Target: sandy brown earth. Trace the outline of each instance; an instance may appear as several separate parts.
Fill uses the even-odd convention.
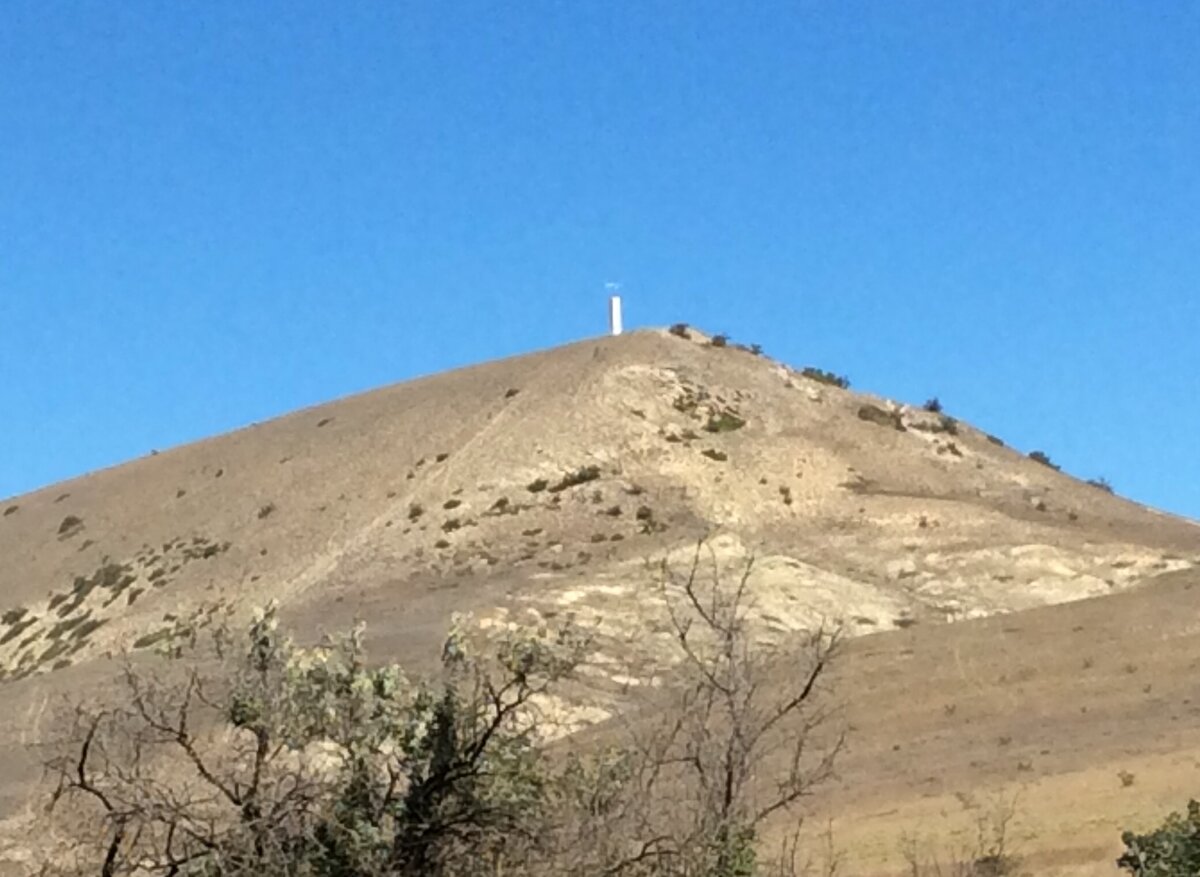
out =
[[[813,803],[828,818],[855,874],[897,871],[902,836],[950,836],[995,798],[1020,790],[1016,839],[1037,872],[1108,873],[1118,844],[1118,826],[1151,824],[1200,787],[1193,687],[1200,629],[1193,584],[1200,583],[1200,526],[1110,495],[1027,458],[962,422],[827,385],[751,352],[660,332],[637,332],[465,369],[352,397],[0,502],[0,761],[0,809],[9,839],[0,856],[22,872],[21,832],[30,825],[37,751],[58,700],[89,691],[112,671],[109,654],[144,650],[177,618],[208,604],[246,608],[275,599],[306,636],[368,618],[375,655],[414,662],[434,653],[452,611],[473,611],[484,624],[522,614],[571,614],[597,627],[610,654],[654,653],[659,600],[647,559],[686,560],[697,538],[708,535],[716,563],[732,570],[750,553],[757,557],[751,584],[762,635],[768,639],[821,622],[841,624],[855,636],[837,686],[852,732],[838,780]],[[610,679],[598,679],[585,716],[597,722],[621,707],[610,691],[631,684],[614,661]]]

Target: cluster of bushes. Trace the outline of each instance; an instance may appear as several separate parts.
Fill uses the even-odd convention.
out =
[[[439,672],[417,679],[397,665],[368,662],[361,627],[312,648],[301,648],[281,631],[273,608],[261,613],[242,631],[209,611],[152,636],[163,665],[127,664],[116,702],[79,706],[46,766],[56,784],[47,813],[63,846],[47,859],[64,863],[58,874],[231,876],[294,874],[309,877],[457,877],[461,875],[629,875],[635,877],[744,877],[795,872],[764,860],[756,849],[759,829],[766,817],[784,814],[831,772],[841,736],[816,732],[825,714],[823,683],[837,640],[820,631],[804,637],[785,654],[753,640],[748,625],[747,564],[737,584],[724,586],[702,568],[700,549],[688,570],[663,569],[659,585],[677,654],[661,670],[673,690],[626,738],[586,749],[546,742],[556,736],[557,719],[544,708],[594,650],[589,635],[572,625],[505,628],[488,634],[460,619],[445,642]],[[771,758],[772,783],[754,781]]]
[[[843,389],[848,389],[850,386],[850,381],[847,377],[840,375],[814,367],[809,366],[802,369],[801,374],[802,376],[821,383]]]

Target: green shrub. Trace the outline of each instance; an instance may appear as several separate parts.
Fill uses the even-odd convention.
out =
[[[899,431],[905,430],[900,414],[894,411],[889,411],[872,404],[863,404],[858,410],[858,417],[863,420],[878,425],[891,427]]]
[[[0,623],[7,625],[15,624],[19,621],[26,615],[28,610],[24,607],[18,607],[7,611],[0,617]]]
[[[1053,463],[1049,456],[1041,450],[1034,450],[1028,454],[1029,459],[1055,470],[1059,471],[1061,467]]]
[[[804,368],[801,372],[802,376],[821,383],[843,389],[848,389],[850,386],[850,380],[846,377],[814,367],[809,366]]]
[[[727,335],[721,334],[717,334],[712,337],[709,343],[711,347],[722,348],[727,347],[729,339]]]
[[[1116,864],[1137,877],[1194,877],[1200,873],[1200,802],[1191,799],[1188,804],[1186,814],[1172,813],[1160,827],[1143,835],[1127,831],[1121,836],[1126,849]]]
[[[1101,477],[1096,479],[1088,479],[1086,483],[1109,494],[1113,494],[1114,490],[1110,483],[1105,478]]]
[[[736,431],[745,425],[746,421],[736,413],[730,410],[723,410],[710,416],[704,427],[706,431],[713,433]]]
[[[587,465],[565,475],[554,485],[548,488],[550,493],[558,493],[570,488],[599,479],[601,474],[600,467],[593,465]]]
[[[67,537],[74,534],[83,527],[83,520],[76,516],[72,515],[67,515],[62,521],[58,529],[58,535],[61,537]]]
[[[932,413],[940,413],[943,411],[943,407],[939,399],[935,396],[926,401],[922,407],[926,411]]]
[[[25,630],[36,622],[36,617],[28,617],[17,622],[12,626],[2,635],[0,635],[0,646],[16,638]]]
[[[685,323],[675,323],[668,329],[669,333],[675,336],[685,339],[690,339],[691,335],[690,336],[689,326]]]

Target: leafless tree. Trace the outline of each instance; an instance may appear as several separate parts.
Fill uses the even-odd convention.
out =
[[[765,873],[755,852],[767,823],[798,818],[797,804],[830,773],[843,738],[831,727],[825,676],[838,648],[838,634],[817,630],[775,645],[758,638],[752,617],[751,560],[727,583],[700,543],[688,570],[659,567],[674,656],[658,701],[597,741],[547,743],[543,699],[585,659],[592,643],[572,627],[511,630],[487,643],[486,655],[460,626],[447,639],[440,677],[413,683],[396,665],[368,666],[358,631],[314,649],[299,649],[279,632],[271,611],[255,619],[245,640],[216,624],[201,661],[194,629],[167,649],[168,672],[127,663],[116,703],[100,709],[76,708],[47,770],[54,784],[50,807],[69,821],[68,844],[56,861],[61,873],[179,877],[383,877],[467,877],[566,874],[575,877],[732,877]],[[794,873],[795,846],[770,873]]]

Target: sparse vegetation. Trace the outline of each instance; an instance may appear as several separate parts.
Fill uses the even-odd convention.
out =
[[[7,507],[3,512],[3,516],[6,517],[16,514],[20,507],[16,503]]]
[[[60,539],[64,539],[74,535],[80,531],[83,527],[84,523],[82,519],[74,515],[67,515],[61,522],[57,532]]]
[[[801,374],[803,377],[828,385],[847,390],[850,386],[850,381],[847,377],[840,375],[814,367],[809,366],[802,369]]]
[[[545,478],[537,478],[527,486],[528,492],[537,493],[546,490],[549,485],[549,481]]]
[[[683,323],[675,323],[668,329],[669,333],[675,336],[685,339],[689,339],[691,337],[688,324]]]
[[[334,418],[332,417],[325,417],[318,421],[317,425],[316,423],[317,428],[322,428],[332,422]]]
[[[890,427],[899,431],[905,431],[905,427],[899,412],[884,409],[869,402],[859,407],[857,414],[860,419],[878,425]]]
[[[566,474],[555,484],[547,489],[552,493],[559,493],[570,488],[599,479],[601,475],[600,467],[593,465],[586,465],[572,472]]]
[[[149,648],[158,644],[166,641],[172,637],[174,630],[170,627],[164,627],[157,631],[143,635],[135,640],[132,645],[133,649],[137,650]]]
[[[1088,479],[1086,483],[1091,486],[1110,494],[1114,494],[1114,490],[1112,486],[1105,478],[1101,477],[1102,478]]]
[[[724,348],[728,345],[729,339],[727,335],[721,334],[715,334],[711,339],[708,345],[717,348]]]
[[[635,514],[635,520],[639,522],[641,532],[645,534],[658,531],[663,527],[656,521],[652,508],[643,504],[637,510]]]
[[[0,623],[7,625],[11,625],[17,623],[27,614],[28,610],[24,607],[18,607],[5,611],[0,617]]]
[[[452,498],[445,501],[442,507],[446,510],[452,510],[462,505],[462,501],[456,498]]]
[[[942,413],[943,407],[939,399],[935,396],[927,400],[922,406],[925,411],[932,413]]]
[[[535,706],[567,680],[592,649],[589,639],[572,626],[508,627],[486,635],[458,619],[443,647],[439,672],[413,680],[399,666],[367,662],[360,628],[304,650],[279,631],[273,608],[259,614],[241,635],[222,623],[208,635],[181,621],[136,640],[139,650],[155,646],[163,662],[153,668],[127,663],[118,703],[77,706],[45,767],[54,784],[48,814],[70,805],[57,825],[71,838],[64,873],[218,875],[304,874],[313,877],[454,877],[477,874],[661,877],[729,877],[799,873],[765,860],[756,848],[762,821],[791,812],[814,785],[828,777],[841,744],[838,733],[818,734],[827,719],[822,685],[838,640],[818,630],[786,656],[752,640],[747,625],[749,569],[730,587],[699,573],[700,551],[689,575],[663,568],[661,585],[678,654],[671,677],[680,695],[645,734],[634,731],[604,750],[550,752],[544,743],[546,714]],[[766,758],[776,756],[788,767],[768,785],[754,782]],[[191,730],[215,726],[214,736]]]
[[[1053,463],[1049,456],[1041,450],[1035,450],[1028,453],[1028,458],[1033,461],[1059,472],[1061,467]]]
[[[259,507],[257,514],[258,519],[262,520],[268,517],[276,511],[276,507],[273,502],[269,502]]]
[[[906,871],[909,877],[1008,877],[1021,871],[1021,860],[1012,850],[1012,826],[1017,810],[1017,798],[997,798],[975,817],[975,836],[972,842],[943,850],[934,849],[932,843],[910,835],[902,836],[901,853],[906,863]],[[976,805],[969,795],[963,795],[959,797],[966,809],[976,809]],[[1019,763],[1018,770],[1024,769]]]
[[[0,635],[0,645],[5,644],[15,639],[31,626],[38,620],[34,617],[26,617],[10,626],[7,631]]]
[[[945,414],[941,414],[932,422],[918,420],[910,424],[911,428],[918,431],[936,434],[946,434],[954,436],[958,435],[958,422],[953,418]]]
[[[728,460],[728,456],[725,452],[715,449],[707,448],[700,451],[701,455],[711,460],[719,462],[723,462]]]
[[[746,421],[735,411],[726,409],[711,414],[704,426],[705,430],[711,433],[718,433],[735,431],[745,426]]]

